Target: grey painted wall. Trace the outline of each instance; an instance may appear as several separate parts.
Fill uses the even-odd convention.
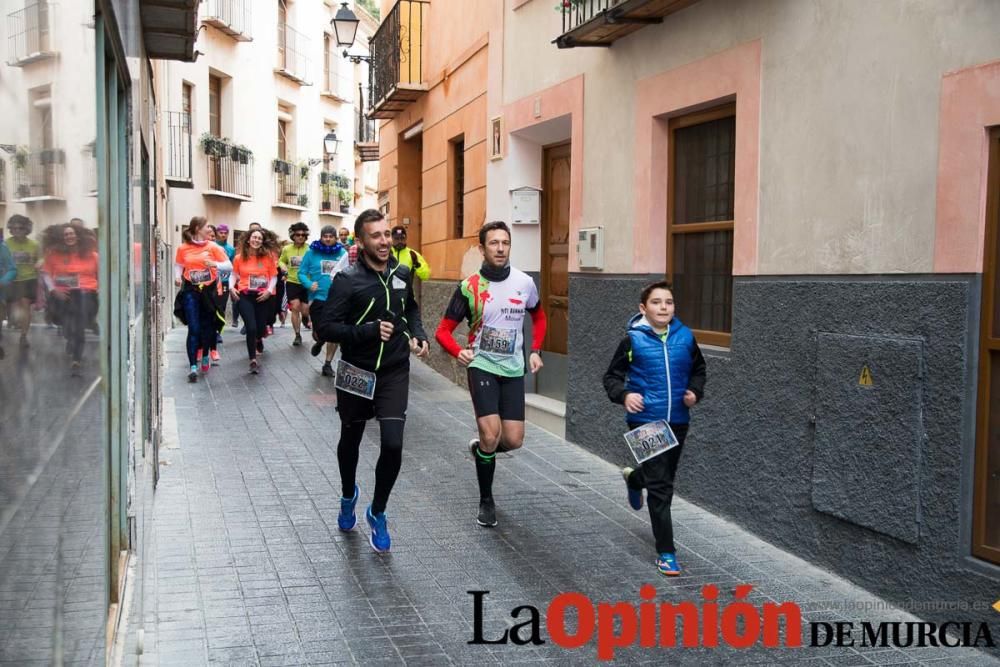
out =
[[[738,278],[734,287],[734,335],[730,352],[708,351],[708,379],[705,402],[693,410],[692,425],[678,473],[678,493],[695,503],[728,516],[768,540],[894,600],[975,600],[1000,580],[985,568],[969,568],[967,478],[972,450],[971,404],[975,395],[973,368],[978,310],[978,277],[907,278]],[[567,408],[567,438],[621,465],[631,461],[622,443],[624,411],[607,400],[600,380],[648,277],[603,278],[571,275],[570,351]],[[937,613],[938,620],[964,618],[994,621],[993,612],[946,612]],[[871,366],[874,386],[858,386],[861,365]],[[683,320],[684,304],[678,304],[678,317]]]

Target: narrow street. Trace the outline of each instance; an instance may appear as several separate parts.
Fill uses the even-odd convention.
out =
[[[546,662],[587,665],[596,662],[596,640],[574,651],[554,646],[541,622],[543,645],[473,645],[473,600],[468,590],[485,590],[483,637],[493,640],[512,624],[511,609],[532,604],[542,612],[559,592],[579,591],[594,601],[639,601],[639,588],[648,582],[657,588],[657,602],[701,601],[701,586],[719,585],[721,610],[738,584],[753,584],[749,603],[795,601],[803,611],[804,644],[808,644],[808,621],[914,619],[896,610],[859,611],[848,606],[881,603],[870,594],[773,547],[724,520],[677,498],[673,507],[683,575],[670,580],[657,575],[647,513],[629,510],[618,469],[584,450],[528,424],[525,448],[513,455],[502,455],[496,480],[499,526],[491,531],[475,525],[477,493],[472,464],[466,446],[474,424],[468,395],[419,362],[413,363],[403,468],[387,509],[394,548],[388,556],[372,553],[363,519],[353,533],[340,533],[335,526],[340,492],[335,450],[339,427],[332,381],[319,375],[319,363],[303,348],[292,348],[290,327],[268,339],[261,376],[247,375],[243,342],[234,329],[226,328],[222,365],[193,385],[184,379],[183,328],[168,334],[165,398],[166,442],[160,453],[161,477],[155,497],[147,499],[147,543],[139,545],[143,582],[130,604],[124,661],[130,665],[261,664],[396,664],[423,665]],[[998,664],[991,658],[971,649],[826,647],[769,650],[758,645],[753,648],[618,649],[614,658],[619,663],[864,665],[871,664]],[[363,506],[370,501],[378,430],[373,421],[366,432],[359,473]]]

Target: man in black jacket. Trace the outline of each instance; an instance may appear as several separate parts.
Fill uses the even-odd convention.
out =
[[[380,422],[381,448],[377,463],[373,499],[365,514],[371,529],[370,543],[377,552],[388,551],[391,544],[385,512],[389,495],[400,470],[409,378],[409,355],[412,350],[419,358],[428,355],[428,344],[412,289],[413,278],[409,268],[400,264],[392,257],[390,227],[379,211],[370,208],[359,215],[355,223],[355,238],[361,249],[357,263],[337,273],[332,283],[326,305],[314,325],[320,340],[340,344],[342,357],[336,372],[337,402],[342,425],[337,454],[342,483],[342,494],[338,528],[349,532],[356,524],[355,509],[359,496],[356,474],[360,444],[367,420],[374,417]]]

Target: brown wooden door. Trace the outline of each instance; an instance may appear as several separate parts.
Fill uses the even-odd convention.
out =
[[[981,317],[979,379],[977,411],[976,473],[974,512],[973,552],[977,556],[1000,564],[1000,129],[994,129],[990,135],[989,168]]]
[[[543,350],[567,355],[568,323],[568,269],[571,147],[569,142],[544,148],[543,211],[541,225],[542,246],[541,251],[541,298],[548,320],[548,327]]]

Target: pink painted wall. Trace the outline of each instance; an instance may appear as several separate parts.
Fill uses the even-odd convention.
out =
[[[941,85],[939,150],[934,255],[934,273],[981,273],[983,268],[988,155],[987,127],[1000,125],[1000,60],[946,74]]]
[[[736,132],[734,242],[733,275],[753,275],[757,272],[759,195],[759,161],[761,74],[761,44],[759,40],[740,45],[711,56],[638,81],[636,85],[635,181],[634,271],[641,273],[665,273],[667,268],[666,248],[667,244],[668,119],[672,116],[736,98]]]
[[[584,146],[583,133],[584,75],[579,75],[568,80],[506,105],[503,110],[505,133],[509,134],[566,115],[571,116],[570,225],[570,236],[568,265],[571,273],[577,265],[575,238],[581,225],[583,213],[583,184]],[[541,114],[536,118],[534,112],[536,100],[540,103]]]

